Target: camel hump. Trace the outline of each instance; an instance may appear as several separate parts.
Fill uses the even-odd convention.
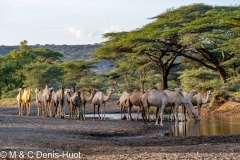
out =
[[[134,92],[136,92],[140,91],[140,88],[136,88],[135,90],[134,88]]]
[[[153,90],[158,90],[157,87],[152,87],[150,90],[150,91]]]
[[[168,88],[166,89],[163,90],[173,91],[177,91],[175,89]]]

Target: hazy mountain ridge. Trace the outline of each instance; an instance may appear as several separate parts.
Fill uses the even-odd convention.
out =
[[[58,52],[63,54],[63,56],[61,60],[66,61],[78,59],[82,59],[87,60],[91,59],[93,54],[95,50],[101,46],[101,44],[96,44],[78,45],[61,45],[49,44],[41,45],[38,44],[34,45],[28,45],[33,48],[38,48],[40,47],[49,49],[53,51]],[[103,73],[108,71],[112,69],[114,67],[111,67],[108,61],[104,60],[103,60],[99,62],[96,69],[99,73]],[[17,50],[19,49],[19,45],[13,46],[7,46],[4,45],[0,46],[0,54],[3,55],[9,54],[11,51],[16,49]]]

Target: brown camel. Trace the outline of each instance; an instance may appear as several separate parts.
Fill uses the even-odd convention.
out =
[[[83,112],[84,116],[84,121],[85,119],[85,110],[86,102],[88,102],[92,100],[97,91],[93,89],[91,89],[91,93],[89,97],[87,96],[86,96],[82,91],[80,95],[83,106],[83,111],[84,113]]]
[[[40,116],[44,115],[44,106],[43,102],[44,104],[42,92],[37,88],[35,90],[36,98],[36,102],[38,109],[37,117],[38,116]]]
[[[131,93],[129,95],[127,98],[126,104],[126,108],[128,108],[128,120],[133,120],[131,114],[131,109],[133,105],[138,106],[139,106],[137,119],[138,121],[138,117],[141,109],[141,99],[142,95],[146,92],[140,91],[140,89],[138,88],[136,89]]]
[[[22,113],[23,109],[23,105],[22,98],[23,93],[22,88],[19,88],[18,91],[17,99],[19,110],[19,116],[22,116],[23,115],[23,111]]]
[[[92,100],[92,104],[94,109],[94,120],[95,118],[95,106],[98,106],[98,111],[99,119],[101,119],[99,112],[99,108],[101,108],[101,115],[102,113],[102,107],[104,110],[104,121],[105,119],[105,106],[106,102],[110,99],[111,95],[115,92],[115,89],[111,88],[109,91],[107,97],[106,94],[105,96],[103,92],[99,91],[95,94]]]
[[[129,95],[130,94],[126,91],[124,91],[121,96],[120,95],[119,101],[120,102],[116,103],[120,105],[121,113],[121,119],[126,119],[125,110],[126,112],[126,104],[127,98]],[[122,117],[122,113],[124,110],[124,117]]]
[[[24,89],[24,91],[22,97],[23,107],[25,111],[25,114],[28,116],[30,116],[31,106],[31,97],[32,89]]]
[[[56,92],[55,99],[56,106],[55,107],[55,111],[53,115],[53,118],[56,114],[57,116],[58,107],[60,110],[60,117],[63,118],[65,117],[64,101],[65,97],[64,90],[64,86],[61,86],[59,90]]]
[[[46,113],[45,113],[47,117],[51,117],[52,115],[51,108],[52,100],[52,96],[53,88],[48,88],[47,84],[45,88],[43,91],[43,99],[45,110]]]

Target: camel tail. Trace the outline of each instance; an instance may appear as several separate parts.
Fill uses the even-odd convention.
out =
[[[120,103],[120,101],[118,101],[117,104],[118,106]]]

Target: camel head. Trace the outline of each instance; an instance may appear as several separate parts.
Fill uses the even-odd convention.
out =
[[[208,92],[207,90],[207,95],[211,95],[212,91],[210,89]]]
[[[21,92],[22,90],[22,88],[18,88],[18,91]]]
[[[27,92],[27,99],[30,100],[31,98],[32,89],[28,89]]]
[[[37,87],[35,90],[35,93],[39,93],[40,91]]]
[[[116,90],[113,88],[112,88],[109,90],[109,94],[113,94]]]

